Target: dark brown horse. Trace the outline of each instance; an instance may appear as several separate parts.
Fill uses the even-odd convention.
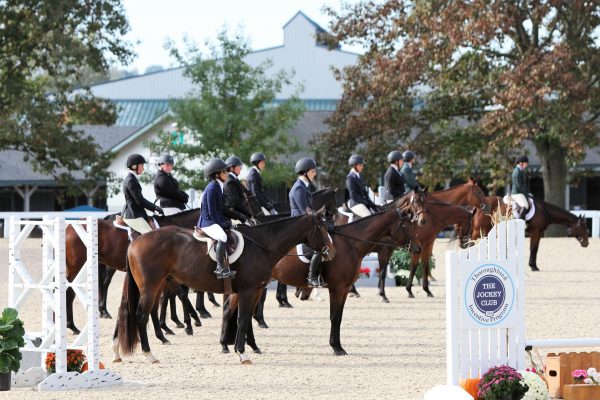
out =
[[[350,288],[357,278],[361,262],[365,255],[370,252],[380,239],[386,236],[391,237],[394,242],[393,246],[405,246],[413,252],[418,252],[420,248],[415,236],[415,229],[412,222],[414,214],[409,214],[398,209],[392,209],[377,213],[348,224],[337,226],[331,234],[337,255],[334,260],[322,263],[322,275],[329,291],[330,297],[330,318],[331,324],[330,343],[336,355],[347,355],[341,344],[340,337],[340,327],[345,303]],[[308,273],[308,264],[304,263],[296,256],[282,258],[273,269],[273,278],[290,285],[302,288],[307,288],[306,277]],[[222,333],[221,342],[224,352],[228,352],[227,345],[233,342],[232,332],[235,325],[235,314],[237,300],[233,294],[228,300],[229,306],[224,308],[224,320],[229,318],[231,326],[225,327]],[[289,254],[297,255],[295,247]]]
[[[206,244],[193,239],[192,230],[175,227],[166,227],[144,234],[130,245],[128,253],[128,267],[113,345],[116,362],[120,361],[119,349],[126,354],[131,353],[140,340],[145,357],[152,361],[157,361],[150,351],[146,330],[149,313],[158,299],[161,287],[168,276],[172,276],[179,282],[191,288],[218,293],[225,293],[224,281],[216,278],[214,272],[215,264],[206,253]],[[240,356],[242,363],[250,362],[245,353],[245,338],[251,318],[252,310],[258,299],[262,290],[271,277],[272,270],[279,259],[296,243],[306,242],[315,248],[323,248],[324,257],[334,257],[335,251],[328,235],[324,209],[298,217],[290,217],[252,227],[242,226],[237,228],[244,237],[245,244],[243,252],[238,261],[230,266],[238,273],[231,282],[232,292],[239,296],[239,311],[235,350]]]
[[[545,231],[550,224],[558,224],[567,227],[569,236],[575,237],[582,247],[587,247],[589,234],[585,219],[577,216],[557,206],[547,202],[539,200],[535,200],[535,205],[536,209],[533,218],[527,222],[526,232],[530,238],[530,252],[529,265],[532,271],[539,271],[537,264],[537,255],[539,247],[539,243]],[[512,215],[512,210],[504,204],[501,197],[493,196],[489,196],[488,200],[491,206],[491,213],[485,213],[478,211],[474,218],[472,237],[474,239],[487,235],[493,226],[491,216],[499,214],[503,216]]]
[[[117,228],[113,225],[114,217],[98,221],[98,259],[104,270],[108,267],[115,270],[125,271],[126,256],[129,240],[126,230]],[[70,282],[76,277],[87,259],[86,248],[72,226],[68,226],[65,233],[67,278]],[[176,225],[190,228],[196,225],[200,212],[199,208],[164,217],[154,216],[160,226]],[[67,327],[78,335],[79,331],[73,322],[73,303],[75,296],[73,289],[68,289],[66,302],[67,316]],[[108,279],[106,275],[100,275],[99,283],[100,289],[99,297],[100,303],[104,305],[104,309],[101,313],[105,313],[110,317],[106,308],[106,300],[108,285],[113,274],[105,273],[111,275]],[[158,315],[152,315],[156,335],[163,343],[168,342],[160,330],[158,322]],[[184,304],[184,308],[191,308],[191,315],[197,320],[197,316],[190,304]],[[184,295],[179,290],[178,295]]]

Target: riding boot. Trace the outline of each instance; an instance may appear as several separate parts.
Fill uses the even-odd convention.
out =
[[[318,274],[322,258],[322,255],[319,253],[313,255],[310,262],[307,282],[309,287],[315,288],[319,287],[319,283]]]
[[[523,219],[521,220],[526,221],[526,216],[529,210],[525,208],[523,208],[520,210],[519,219]]]
[[[214,271],[216,275],[217,279],[234,278],[235,272],[230,270],[228,266],[224,267],[225,262],[226,242],[217,241],[215,248],[215,252],[217,261],[217,267],[215,271]]]

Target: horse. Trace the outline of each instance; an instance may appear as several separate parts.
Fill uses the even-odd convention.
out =
[[[345,302],[351,286],[357,279],[361,261],[364,257],[378,242],[383,236],[390,236],[394,241],[393,246],[408,246],[411,252],[418,252],[421,248],[416,240],[415,229],[410,221],[412,217],[411,210],[390,209],[376,213],[346,225],[336,226],[331,233],[337,256],[334,260],[322,263],[322,274],[330,294],[330,318],[331,322],[330,343],[336,355],[347,355],[340,342],[340,328]],[[296,256],[282,258],[273,269],[273,277],[279,281],[302,288],[307,288],[306,278],[308,271],[308,264],[304,263]],[[232,325],[224,329],[221,338],[222,351],[228,353],[227,345],[233,342],[233,329],[235,325],[236,297],[233,295],[228,298],[229,307],[224,307],[224,321],[227,317]],[[290,255],[297,255],[296,249],[290,251]]]
[[[179,282],[192,288],[215,293],[225,293],[226,282],[217,279],[214,273],[215,263],[207,254],[206,244],[195,239],[192,235],[192,230],[173,226],[169,226],[144,234],[130,245],[127,256],[127,270],[117,324],[113,339],[114,362],[121,362],[120,353],[130,354],[140,340],[144,356],[153,363],[158,361],[151,353],[146,330],[149,313],[159,296],[161,286],[168,276],[172,276]],[[230,266],[238,273],[231,281],[231,291],[238,294],[239,302],[238,327],[235,343],[235,349],[243,364],[251,362],[245,353],[245,340],[253,309],[277,262],[291,246],[297,243],[307,242],[314,248],[323,248],[322,253],[326,259],[335,257],[335,249],[328,234],[324,209],[297,217],[290,217],[255,226],[237,226],[238,231],[244,236],[244,249],[238,261]]]
[[[531,220],[526,222],[526,232],[530,238],[530,250],[529,265],[532,271],[539,271],[537,264],[537,255],[539,248],[539,243],[545,231],[550,224],[558,224],[568,227],[568,235],[576,238],[582,247],[588,247],[589,232],[584,218],[573,214],[553,204],[540,200],[534,200],[536,210]],[[491,206],[491,214],[478,211],[475,215],[471,239],[477,239],[488,234],[492,227],[492,215],[499,213],[507,216],[507,212],[511,212],[511,208],[506,206],[501,197],[493,196],[489,196],[488,200]]]
[[[110,274],[109,269],[125,271],[127,249],[130,242],[126,231],[115,227],[113,223],[114,216],[98,221],[98,247],[100,299],[99,303],[101,312],[110,317],[106,308],[106,301],[108,285],[114,273]],[[87,249],[72,226],[68,226],[65,233],[66,253],[66,268],[67,278],[70,282],[75,278],[87,260]],[[169,216],[155,216],[157,223],[161,226],[173,225],[193,227],[197,223],[200,213],[200,209],[193,209]],[[73,302],[76,294],[72,289],[68,289],[66,294],[67,326],[76,334],[80,333],[73,320]],[[186,295],[181,291],[174,284],[170,287],[177,292],[184,305],[192,317],[199,323],[199,319]],[[168,342],[160,330],[157,313],[153,312],[152,318],[157,338],[164,343]]]

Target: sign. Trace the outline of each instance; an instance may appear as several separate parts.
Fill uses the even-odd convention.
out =
[[[463,312],[467,315],[463,321],[473,327],[507,327],[513,322],[514,318],[510,318],[515,299],[515,281],[509,267],[500,263],[483,263],[475,260],[473,268],[467,268],[464,284],[464,293],[462,301]]]

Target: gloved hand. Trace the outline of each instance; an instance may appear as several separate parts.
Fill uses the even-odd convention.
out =
[[[156,207],[155,212],[163,216],[165,216],[164,210],[161,207],[157,206]]]
[[[232,223],[230,221],[226,221],[228,222],[225,222],[223,229],[226,230],[230,230],[232,227]]]

